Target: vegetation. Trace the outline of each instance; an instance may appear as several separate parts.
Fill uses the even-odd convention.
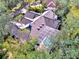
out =
[[[17,3],[20,3],[20,0],[0,0],[0,59],[79,59],[79,3],[78,5],[79,1],[79,0],[55,0],[59,3],[58,8],[55,13],[59,16],[59,20],[61,20],[61,31],[60,29],[61,33],[59,34],[58,35],[58,36],[54,38],[52,38],[54,44],[52,44],[53,46],[50,52],[41,51],[37,51],[35,47],[38,43],[37,44],[37,39],[33,38],[30,38],[32,39],[28,41],[23,44],[18,41],[19,39],[18,40],[13,38],[12,37],[8,32],[8,30],[4,28],[7,26],[5,26],[8,22],[9,24],[9,21],[13,20],[17,20],[22,19],[20,18],[24,15],[21,15],[21,14],[14,18],[9,14],[12,12],[13,10],[13,12],[17,10],[22,7],[22,5]],[[30,6],[29,10],[31,10],[42,13],[44,11],[44,7],[42,4],[38,6]],[[37,0],[23,0],[25,4],[25,2],[27,2],[32,3],[36,1]],[[7,35],[7,36],[5,39],[4,36]]]
[[[44,5],[40,4],[35,6],[30,6],[29,10],[41,13],[45,12],[44,11]]]

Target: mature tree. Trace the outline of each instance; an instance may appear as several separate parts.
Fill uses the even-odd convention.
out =
[[[0,15],[7,10],[5,3],[0,1]]]
[[[5,26],[8,22],[12,20],[12,17],[10,15],[6,14],[2,14],[0,17],[0,31],[1,29],[3,33],[5,30]]]
[[[10,8],[10,9],[16,6],[17,4],[18,3],[22,0],[2,0],[0,1],[6,3],[6,7]]]
[[[30,53],[28,53],[27,58],[30,59],[52,59],[51,55],[47,52],[42,52],[34,51]]]
[[[7,38],[9,33],[8,34],[9,30],[6,29],[5,26],[8,22],[9,23],[10,20],[12,20],[12,17],[10,15],[6,14],[1,14],[0,19],[0,38],[2,43],[3,39],[6,39]]]

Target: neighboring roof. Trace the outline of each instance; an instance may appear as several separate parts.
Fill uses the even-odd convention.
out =
[[[52,8],[53,7],[48,7],[46,8],[44,9],[46,10],[50,10],[55,11],[58,10],[54,7]]]
[[[55,1],[52,1],[48,3],[47,7],[56,7]]]
[[[36,1],[38,2],[34,2],[30,5],[36,5],[40,4],[40,1]]]
[[[39,0],[42,1],[44,4],[45,2],[47,6],[50,2],[55,2],[55,0]]]
[[[31,5],[29,3],[25,3],[23,7],[25,9],[29,9],[27,8]]]
[[[24,10],[24,14],[26,12],[30,5],[28,4],[30,3],[25,3],[24,5],[20,10],[20,11],[22,14]]]
[[[26,13],[29,6],[29,5],[30,4],[26,3],[23,8],[20,9],[15,11],[16,12],[14,12],[10,14],[14,17],[20,14],[21,13]]]
[[[14,17],[20,14],[21,13],[20,10],[18,10],[12,13],[11,14],[12,17]]]

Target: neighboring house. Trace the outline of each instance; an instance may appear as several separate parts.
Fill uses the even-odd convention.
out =
[[[29,3],[24,4],[24,7],[23,7],[18,10],[16,10],[16,11],[11,13],[12,17],[14,17],[22,13],[23,14],[24,14],[28,11],[27,10],[29,7],[30,6]]]
[[[31,4],[27,3],[25,3],[23,7],[18,10],[17,10],[14,12],[10,14],[14,17],[20,14],[20,13],[25,14],[26,14],[27,11],[30,5],[33,7],[41,5],[39,6],[42,6],[40,1],[42,0],[39,1],[35,2]],[[45,1],[46,5],[48,7],[44,9],[47,10],[51,10],[55,11],[57,9],[56,6],[56,1],[52,0],[44,0],[43,2],[43,0],[41,1],[44,3]]]
[[[55,2],[53,1],[51,1],[47,6],[48,11],[49,10],[51,10],[55,11],[57,8],[57,6]]]
[[[15,11],[17,12],[13,12],[10,14],[13,18],[14,17],[20,14],[21,13],[20,10]]]
[[[55,1],[52,1],[48,3],[47,6],[48,7],[56,7],[56,5]]]
[[[47,7],[47,8],[44,9],[46,10],[51,10],[55,11],[57,8],[56,1],[54,0],[39,0],[43,2],[41,3],[45,3]]]
[[[55,3],[57,1],[53,0],[39,0],[43,2],[41,3],[46,3],[44,4],[49,5],[51,1],[52,2]],[[54,5],[54,4],[53,3],[53,5]]]
[[[39,5],[40,3],[40,1],[35,1],[37,2],[34,2],[30,5]]]

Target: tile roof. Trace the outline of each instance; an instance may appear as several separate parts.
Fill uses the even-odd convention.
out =
[[[24,17],[29,17],[27,18],[33,19],[38,16],[39,16],[39,14],[35,12],[31,11],[30,11],[26,12],[26,13]]]
[[[20,23],[27,24],[32,22],[32,20],[28,18],[22,18],[22,21],[21,19]]]
[[[48,26],[52,28],[58,29],[58,27],[60,23],[60,21],[52,18],[52,19],[45,17],[45,22],[47,27]]]
[[[14,37],[24,40],[22,39],[27,40],[29,39],[29,35],[30,31],[28,29],[24,30],[26,29],[21,30],[19,29],[14,25],[12,25],[11,31],[12,35],[16,36]]]
[[[29,27],[30,23],[30,22],[26,24],[18,22],[12,21],[10,22],[17,27],[19,29],[24,29],[28,27]],[[26,21],[27,21],[27,20],[26,19]]]
[[[57,15],[53,12],[50,10],[46,11],[41,15],[45,17],[46,17],[50,19],[57,19]]]
[[[19,37],[19,33],[18,28],[14,25],[12,25],[11,32],[13,36],[14,34],[17,39]]]
[[[39,35],[38,38],[40,43],[46,36],[52,36],[50,35],[54,36],[58,35],[56,34],[59,33],[59,30],[57,30],[58,25],[60,21],[58,20],[57,19],[57,15],[50,10],[49,10],[47,11],[46,11],[43,13],[42,14],[31,11],[26,12],[26,13],[20,22],[20,23],[25,24],[25,25],[29,23],[29,24],[32,23],[34,23],[36,20],[36,25],[34,25],[33,34],[34,36],[34,32],[36,36],[37,35],[35,29],[36,28],[37,29],[41,24],[41,23],[45,24],[44,28],[43,29],[39,31]],[[15,26],[13,26],[12,31],[13,35],[15,35],[17,37],[22,37],[20,38],[28,39],[29,35],[30,32],[26,33],[25,31],[25,33],[18,30],[19,29]],[[32,25],[34,24],[30,24]],[[37,30],[37,32],[38,32],[38,31]]]
[[[50,35],[55,36],[56,36],[58,32],[59,34],[60,31],[59,30],[46,26],[40,33],[39,38],[39,42],[40,42],[47,36],[52,36]]]
[[[45,46],[47,49],[51,49],[53,44],[54,44],[54,43],[51,37],[45,37],[43,41],[42,41]]]

